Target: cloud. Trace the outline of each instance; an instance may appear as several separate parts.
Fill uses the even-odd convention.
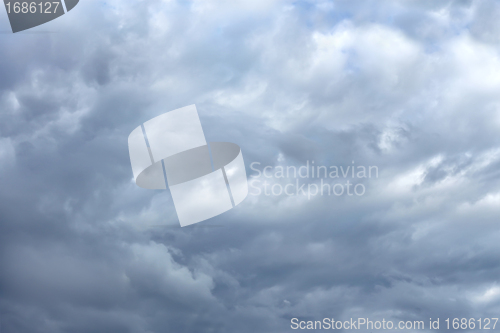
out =
[[[391,320],[427,320],[431,318],[493,317],[498,311],[498,238],[499,163],[498,26],[495,14],[500,8],[495,1],[377,1],[361,5],[351,1],[114,1],[83,1],[70,13],[39,28],[40,33],[0,34],[0,326],[3,332],[279,332],[288,330],[292,317],[309,319],[362,317]],[[127,135],[139,124],[159,114],[196,103],[208,141],[229,141],[241,146],[249,175],[251,162],[260,162],[262,166],[292,165],[298,167],[314,160],[319,165],[377,165],[379,176],[361,181],[367,187],[365,196],[250,196],[237,208],[197,226],[180,228],[169,191],[144,191],[133,184],[127,148]],[[8,19],[0,14],[0,30],[8,30]]]

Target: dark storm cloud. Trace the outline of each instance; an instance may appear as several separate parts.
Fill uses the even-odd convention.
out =
[[[363,5],[350,1],[250,1],[234,2],[218,1],[88,1],[42,28],[53,33],[0,35],[0,325],[3,332],[288,332],[292,316],[307,319],[366,317],[390,320],[426,320],[430,317],[487,317],[497,313],[500,305],[498,228],[500,141],[498,27],[494,13],[500,11],[497,2],[441,1],[367,1]],[[325,165],[375,165],[380,177],[361,180],[367,189],[364,197],[250,196],[240,206],[207,222],[181,230],[169,192],[139,189],[132,181],[126,137],[138,124],[166,111],[195,103],[208,141],[230,141],[241,146],[249,175],[251,162],[261,162],[261,166],[304,165],[307,161]],[[0,14],[0,29],[8,30],[8,19]]]

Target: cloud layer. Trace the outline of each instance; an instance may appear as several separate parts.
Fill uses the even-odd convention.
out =
[[[88,1],[55,21],[25,33],[11,34],[6,14],[0,14],[0,120],[0,327],[3,332],[289,332],[291,318],[310,319],[363,317],[399,321],[444,318],[494,317],[500,309],[499,287],[500,134],[500,7],[496,1],[363,1],[236,1],[214,0],[170,1]],[[322,165],[377,165],[380,177],[363,180],[365,196],[250,196],[239,207],[197,226],[180,229],[169,191],[147,191],[133,184],[126,137],[139,124],[164,112],[196,103],[208,141],[228,141],[241,145],[249,176],[255,176],[249,164],[302,166],[310,160]]]

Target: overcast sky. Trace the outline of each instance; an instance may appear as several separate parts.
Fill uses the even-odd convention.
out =
[[[500,77],[500,4],[495,1],[394,1],[146,0],[83,0],[71,12],[47,24],[12,35],[6,12],[0,8],[0,333],[219,332],[291,332],[290,318],[305,320],[367,318],[399,321],[454,317],[497,317],[500,310]],[[311,161],[324,165],[371,165],[379,168],[379,178],[357,180],[367,187],[364,196],[250,196],[233,210],[194,226],[181,229],[169,191],[144,190],[134,184],[126,140],[131,130],[161,113],[196,103],[207,140],[232,142],[241,146],[249,177],[254,174],[249,164],[302,166]]]

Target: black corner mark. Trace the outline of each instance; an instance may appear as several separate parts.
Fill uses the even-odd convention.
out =
[[[4,4],[6,9],[13,33],[19,32],[25,30],[41,25],[61,16],[65,14],[65,7],[68,12],[78,4],[79,0],[64,0],[64,4],[59,0],[4,0]]]
[[[78,4],[79,0],[65,0],[66,8],[68,12],[72,9]]]

